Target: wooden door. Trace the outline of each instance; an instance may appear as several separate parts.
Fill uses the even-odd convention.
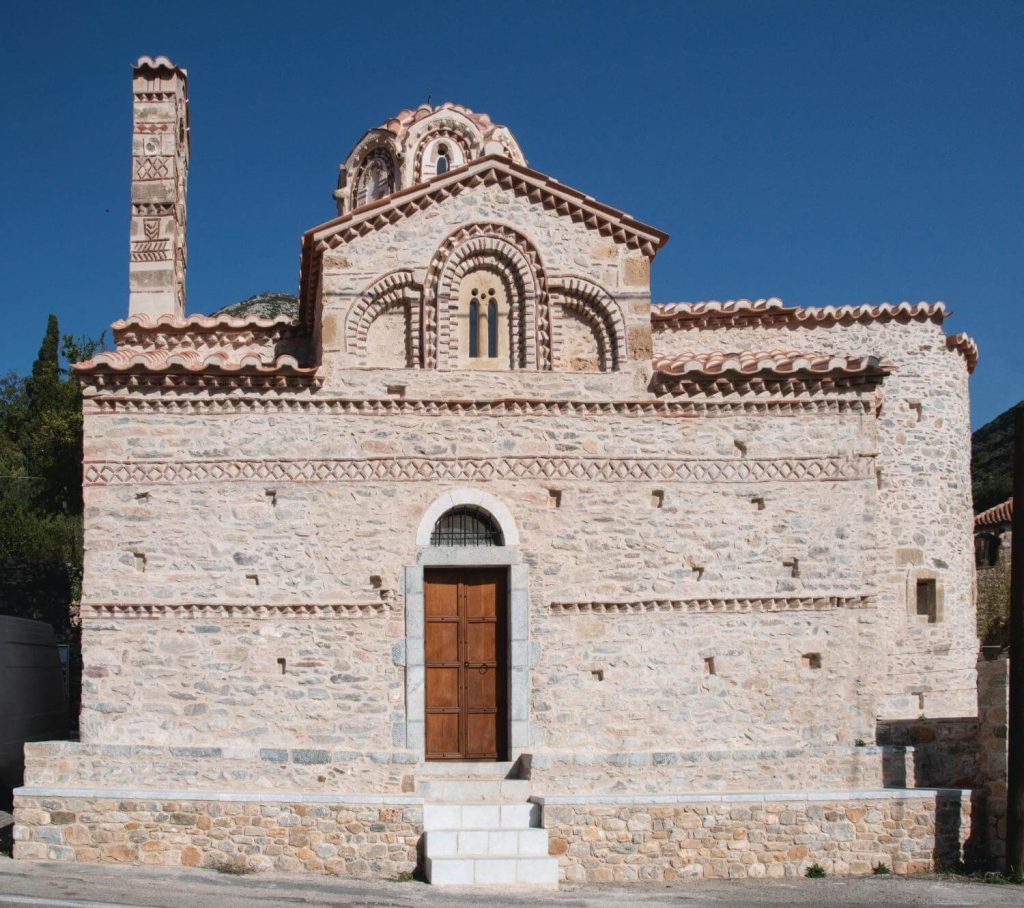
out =
[[[507,572],[500,569],[439,569],[426,571],[424,584],[425,708],[426,760],[504,761],[507,749]]]

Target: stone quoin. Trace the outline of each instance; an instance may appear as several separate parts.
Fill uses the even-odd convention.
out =
[[[913,749],[875,744],[879,722],[977,715],[974,572],[969,464],[968,378],[978,354],[967,335],[947,336],[941,302],[791,308],[778,299],[652,304],[649,270],[667,235],[530,167],[511,131],[456,103],[404,111],[363,135],[341,167],[329,220],[302,235],[298,317],[185,316],[185,186],[189,156],[187,73],[163,57],[141,58],[135,68],[129,314],[113,326],[116,347],[74,367],[84,392],[85,550],[81,742],[28,744],[26,785],[16,793],[16,858],[309,871],[373,878],[420,870],[435,884],[557,885],[558,881],[800,875],[814,862],[832,872],[913,871],[956,860],[970,831],[971,791],[913,788]]]

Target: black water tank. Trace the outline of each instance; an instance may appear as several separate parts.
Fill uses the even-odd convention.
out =
[[[53,630],[47,623],[0,615],[0,801],[7,801],[11,789],[22,784],[24,769],[24,742],[62,739],[67,737],[68,722],[63,675]]]

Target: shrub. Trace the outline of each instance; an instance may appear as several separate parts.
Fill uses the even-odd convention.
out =
[[[806,868],[805,875],[808,878],[823,878],[827,876],[826,870],[818,863],[815,863]]]

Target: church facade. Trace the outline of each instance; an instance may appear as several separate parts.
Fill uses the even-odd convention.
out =
[[[976,715],[974,568],[969,468],[968,377],[978,355],[969,337],[946,335],[941,302],[793,308],[778,300],[651,304],[650,270],[666,234],[530,168],[511,131],[455,103],[404,111],[363,135],[339,170],[335,217],[303,234],[297,319],[184,315],[185,189],[189,155],[187,74],[163,57],[141,59],[135,70],[129,317],[113,326],[117,347],[75,367],[85,393],[85,545],[81,742],[28,745],[26,786],[16,794],[17,858],[242,867],[388,877],[420,868],[434,883],[552,885],[561,881],[800,875],[815,861],[833,872],[868,872],[880,862],[902,873],[955,859],[970,828],[970,792],[913,788],[913,749],[875,745],[880,720]]]

